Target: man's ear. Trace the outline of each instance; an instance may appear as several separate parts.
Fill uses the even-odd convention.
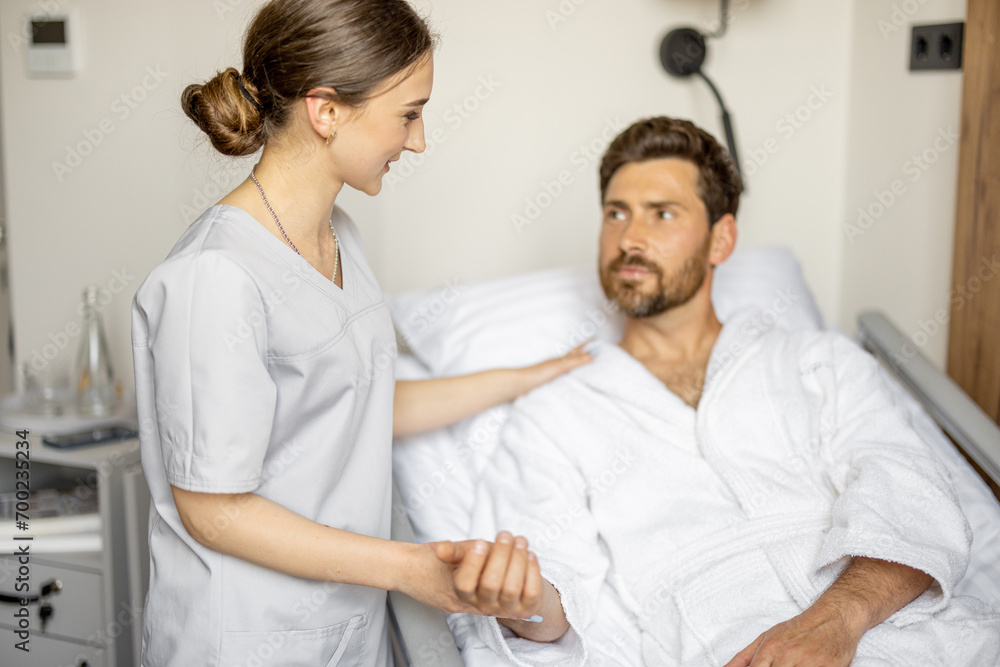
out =
[[[726,260],[733,253],[738,235],[735,217],[731,214],[726,214],[712,225],[709,257],[709,261],[712,266],[717,266]]]
[[[345,122],[350,113],[350,108],[336,100],[336,90],[330,87],[312,88],[304,98],[306,112],[310,125],[320,138],[325,140]]]

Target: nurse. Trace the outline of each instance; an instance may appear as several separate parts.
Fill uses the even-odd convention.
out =
[[[396,386],[392,369],[397,347],[388,310],[365,258],[356,227],[334,202],[344,184],[375,196],[384,175],[403,152],[424,150],[421,112],[431,93],[433,36],[405,0],[275,0],[263,6],[246,32],[242,72],[230,68],[183,92],[182,108],[224,155],[243,156],[264,149],[249,178],[196,220],[138,290],[133,305],[133,349],[143,468],[153,500],[149,533],[151,572],[144,619],[142,665],[149,667],[216,665],[384,666],[390,664],[385,590],[398,590],[445,611],[490,612],[458,600],[453,581],[461,566],[440,561],[432,546],[389,542],[393,413],[397,433],[436,427],[507,400],[590,359],[581,352],[528,368]],[[519,565],[505,588],[538,600],[538,568],[518,537]]]

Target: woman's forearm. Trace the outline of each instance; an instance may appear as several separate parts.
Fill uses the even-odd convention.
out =
[[[192,492],[172,487],[174,498],[185,527],[194,539],[209,548],[285,574],[316,580],[361,585],[390,590],[399,588],[401,575],[411,566],[416,545],[394,542],[338,529],[314,522],[254,493],[234,494],[212,494]]]
[[[393,436],[404,436],[448,425],[497,405],[508,402],[559,376],[592,360],[591,356],[582,350],[581,346],[564,355],[531,366],[491,370],[459,376],[421,380],[400,380],[396,383],[393,414]]]
[[[441,427],[471,416],[497,405],[510,401],[532,388],[529,377],[520,369],[497,369],[467,375],[423,380],[400,380],[396,382],[393,416],[393,436],[404,436]]]

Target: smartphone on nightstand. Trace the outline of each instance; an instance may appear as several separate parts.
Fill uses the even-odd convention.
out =
[[[138,431],[132,428],[120,426],[111,426],[107,427],[97,428],[69,434],[42,436],[43,444],[63,449],[79,447],[133,439],[138,437]]]

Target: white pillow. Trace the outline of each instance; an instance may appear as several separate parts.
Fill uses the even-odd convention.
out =
[[[402,293],[386,299],[405,346],[435,375],[463,374],[491,368],[527,365],[561,354],[590,338],[617,342],[622,335],[623,317],[604,297],[595,267],[555,269],[474,284],[450,283],[441,288]],[[761,309],[763,318],[774,318],[779,325],[790,328],[823,328],[824,322],[803,277],[799,263],[787,248],[765,247],[738,250],[717,269],[713,285],[713,302],[721,322],[735,311],[751,306]]]

